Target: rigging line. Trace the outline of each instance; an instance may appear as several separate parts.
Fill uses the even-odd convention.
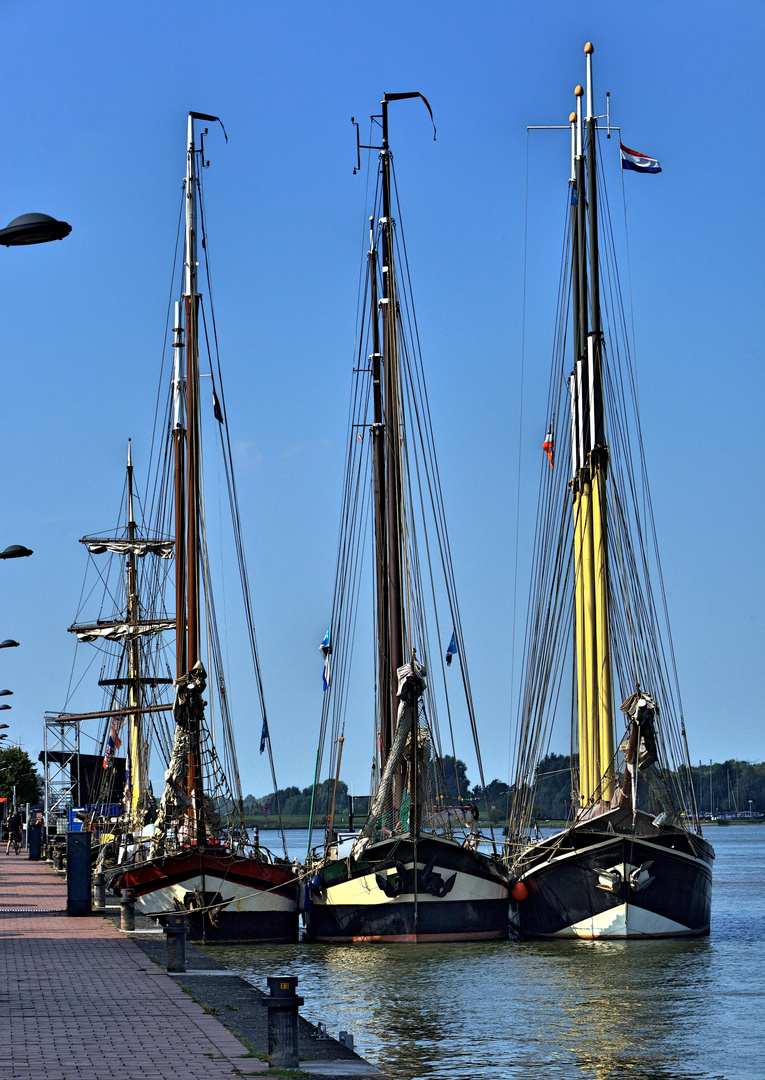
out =
[[[160,430],[159,423],[160,403],[162,396],[162,386],[164,382],[165,361],[164,357],[173,310],[173,298],[175,286],[175,280],[178,264],[178,252],[184,217],[186,179],[183,180],[175,245],[173,257],[170,288],[167,310],[165,330],[161,352],[159,368],[160,372],[155,405],[155,412],[153,430],[148,461],[146,490],[148,499],[149,492],[153,491],[150,503],[152,510],[154,506],[154,494],[160,470],[153,471],[153,465],[155,446]],[[154,489],[152,489],[152,477],[154,481]]]
[[[485,783],[467,661],[464,646],[456,587],[438,461],[436,456],[427,388],[425,381],[421,347],[415,309],[412,300],[413,293],[395,171],[392,167],[396,203],[400,228],[397,234],[396,242],[402,253],[402,265],[405,271],[407,286],[404,296],[404,301],[411,327],[410,333],[424,421],[420,430],[425,432],[426,437],[422,442],[426,462],[430,463],[427,478],[436,528],[449,602],[461,650],[461,662],[460,667],[481,783],[485,787]],[[405,360],[411,371],[410,355],[405,352]]]
[[[517,618],[517,594],[520,523],[520,500],[523,439],[523,419],[527,294],[528,252],[529,171],[530,147],[530,136],[527,130],[525,182],[524,237],[524,255],[523,268],[520,388],[518,411],[518,457],[516,482],[515,531],[515,544],[512,601],[510,708],[512,713],[515,690],[515,657]],[[508,734],[508,762],[507,779],[508,785],[510,780],[514,741],[517,737],[518,725],[515,734],[510,723]]]

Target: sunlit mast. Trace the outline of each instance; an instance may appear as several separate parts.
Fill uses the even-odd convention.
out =
[[[128,705],[133,711],[128,714],[128,739],[129,747],[131,819],[134,828],[141,828],[144,823],[138,819],[146,784],[144,756],[142,713],[142,698],[140,652],[140,636],[135,632],[128,638]],[[139,602],[135,548],[136,530],[134,506],[132,450],[129,439],[127,463],[128,523],[127,589],[127,619],[132,628],[136,628],[139,620]]]
[[[177,652],[176,673],[178,680],[190,673],[200,658],[200,565],[200,515],[199,511],[200,467],[198,328],[199,295],[197,277],[197,194],[196,149],[194,139],[194,119],[199,114],[189,113],[185,191],[184,290],[183,294],[185,346],[181,335],[178,304],[176,308],[174,392],[175,504],[176,550],[176,632]],[[192,835],[198,844],[204,844],[205,832],[199,719],[193,707],[185,786],[191,802]],[[183,427],[185,405],[186,432]]]
[[[572,493],[574,520],[575,600],[579,755],[579,790],[581,807],[599,798],[610,802],[614,791],[614,748],[606,512],[606,488],[608,464],[602,370],[603,339],[600,308],[597,197],[597,120],[593,109],[592,44],[587,42],[587,93],[585,125],[582,121],[582,86],[576,88],[577,113],[572,119],[574,158],[573,166],[572,255],[574,338],[576,354],[575,369],[570,381],[572,406]],[[582,145],[586,130],[586,150]]]

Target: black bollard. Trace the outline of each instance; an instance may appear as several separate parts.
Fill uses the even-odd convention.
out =
[[[135,890],[131,888],[123,888],[121,891],[120,906],[121,904],[120,925],[122,931],[135,931]]]
[[[105,910],[106,902],[105,875],[101,872],[95,874],[93,880],[93,903],[96,910],[101,911]]]
[[[67,836],[67,915],[72,916],[90,915],[91,910],[91,837],[89,832],[70,831]]]
[[[28,857],[31,860],[36,861],[40,860],[42,844],[42,821],[35,821],[29,823],[27,831]]]
[[[62,848],[58,846],[54,847],[53,861],[54,871],[63,872],[64,868],[64,853]]]
[[[186,938],[188,931],[188,926],[185,914],[179,913],[167,915],[163,930],[166,936],[167,956],[167,971],[173,973],[186,972]]]
[[[305,1001],[294,992],[298,982],[298,977],[268,977],[270,996],[262,998],[262,1004],[268,1008],[268,1051],[270,1068],[297,1069],[299,1064],[298,1041],[298,1009]]]

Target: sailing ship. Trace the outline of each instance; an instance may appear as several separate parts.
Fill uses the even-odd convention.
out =
[[[202,420],[200,390],[200,326],[203,315],[198,277],[198,241],[202,214],[200,164],[204,164],[204,131],[195,143],[195,121],[220,123],[217,117],[191,111],[188,124],[181,300],[175,303],[172,386],[158,444],[162,446],[152,498],[161,522],[155,533],[174,555],[175,587],[175,657],[172,743],[167,754],[164,792],[150,822],[146,821],[136,781],[144,744],[139,724],[147,709],[134,643],[129,678],[130,756],[131,810],[124,820],[119,863],[107,872],[107,884],[114,890],[134,889],[137,911],[160,918],[175,911],[187,912],[192,938],[212,942],[241,941],[295,941],[298,933],[298,881],[284,849],[284,858],[276,857],[248,836],[214,605],[212,574],[207,552],[202,476]],[[273,766],[247,578],[219,358],[214,353],[209,356],[215,426],[219,431],[254,674],[252,700],[261,734],[261,750],[267,749]],[[128,636],[132,642],[166,626],[143,626],[134,585],[134,560],[142,551],[129,523],[127,540]],[[215,675],[209,683],[203,656]]]
[[[702,935],[709,932],[713,850],[702,835],[695,799],[648,486],[634,372],[615,265],[614,242],[598,161],[598,120],[593,110],[592,44],[586,44],[586,117],[582,118],[583,87],[576,87],[576,111],[570,115],[572,162],[556,342],[550,386],[536,532],[536,542],[516,746],[516,773],[506,848],[511,878],[511,927],[527,937],[634,938]],[[557,714],[566,713],[564,676],[573,658],[571,816],[567,827],[532,843],[528,838],[541,779],[539,768]]]
[[[158,809],[150,779],[151,746],[169,748],[162,716],[171,708],[166,695],[173,681],[166,659],[167,637],[176,625],[163,606],[174,546],[170,538],[154,535],[136,520],[136,497],[131,440],[128,441],[124,504],[126,519],[123,528],[81,538],[94,563],[106,556],[110,566],[96,568],[97,579],[103,588],[100,614],[106,602],[115,605],[108,618],[73,623],[68,629],[82,643],[93,643],[104,656],[98,685],[105,690],[102,711],[76,714],[46,714],[47,724],[76,724],[80,730],[98,720],[100,732],[93,737],[97,755],[75,755],[80,774],[76,784],[79,818],[93,837],[96,859],[117,861],[121,840],[123,858],[150,833]],[[96,590],[83,587],[83,595],[89,597]],[[125,736],[125,756],[118,755]],[[139,563],[146,572],[139,574]]]
[[[475,733],[475,720],[444,513],[414,316],[388,133],[389,102],[422,97],[419,93],[385,94],[380,115],[371,118],[381,131],[378,176],[366,264],[366,294],[358,337],[360,353],[355,367],[339,551],[331,627],[321,646],[326,659],[322,729],[315,781],[319,780],[325,740],[330,739],[331,755],[324,837],[307,863],[307,934],[317,942],[380,941],[412,942],[499,939],[508,934],[508,889],[493,832],[486,839],[492,851],[482,851],[478,807],[450,783],[457,758],[442,754],[439,731],[436,659],[429,646],[428,623],[439,630],[429,599],[436,571],[428,557],[440,550],[445,579],[442,596],[455,627],[447,658],[458,656],[470,723]],[[367,817],[360,831],[343,834],[336,829],[338,789],[352,675],[351,662],[362,578],[364,541],[370,530],[375,536],[370,589],[374,594],[375,626],[369,687],[374,684],[374,755]],[[476,755],[484,791],[483,772],[476,743]],[[440,698],[450,714],[452,708],[447,695]],[[312,813],[311,831],[319,818]]]

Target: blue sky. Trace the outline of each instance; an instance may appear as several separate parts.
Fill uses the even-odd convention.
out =
[[[531,136],[525,382],[520,383],[527,125],[566,123],[575,83],[584,80],[583,42],[594,41],[598,108],[610,90],[612,116],[627,144],[662,159],[659,177],[626,177],[632,283],[644,429],[692,758],[764,758],[760,713],[763,633],[763,155],[758,134],[765,100],[761,59],[765,9],[761,3],[389,3],[385,9],[356,3],[135,3],[124,5],[27,0],[2,5],[0,220],[34,210],[64,217],[74,228],[66,242],[0,253],[0,355],[4,380],[0,430],[1,542],[32,546],[34,558],[0,566],[0,634],[23,644],[0,654],[2,684],[14,690],[9,732],[35,756],[42,746],[42,713],[63,706],[75,647],[66,629],[76,613],[86,559],[78,537],[111,526],[120,499],[127,437],[132,436],[137,476],[146,471],[184,162],[185,118],[189,108],[222,116],[231,141],[209,137],[206,195],[218,319],[272,737],[280,782],[310,783],[321,704],[321,641],[330,611],[359,272],[366,224],[364,177],[351,175],[356,156],[350,116],[367,120],[385,91],[421,90],[431,101],[439,131],[434,144],[425,111],[408,102],[396,110],[391,131],[482,744],[489,776],[507,777],[511,694],[517,479],[520,475],[518,652],[530,543],[569,161],[566,134]],[[245,695],[237,709],[244,789],[263,794],[268,788]],[[346,742],[347,775],[361,791],[368,780],[369,717],[357,745]],[[244,680],[246,654],[234,632],[228,643],[231,687]],[[83,685],[76,707],[98,707],[98,692]]]

